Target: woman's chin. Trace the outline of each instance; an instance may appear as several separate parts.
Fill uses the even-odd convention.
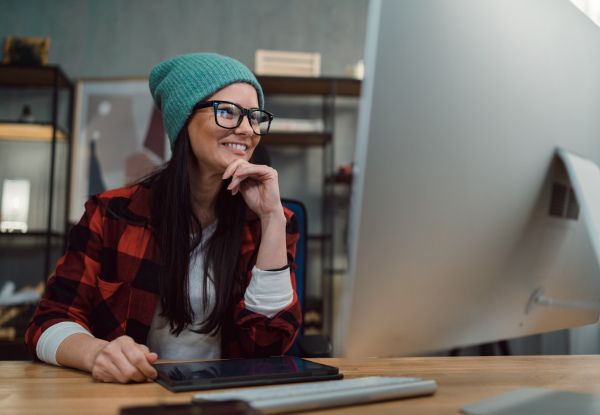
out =
[[[226,169],[231,163],[232,163],[238,160],[248,161],[249,160],[249,156],[245,153],[246,154],[230,154],[225,157],[224,160],[223,164],[224,164]]]

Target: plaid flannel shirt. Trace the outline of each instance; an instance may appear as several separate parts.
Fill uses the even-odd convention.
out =
[[[155,247],[156,242],[149,226],[149,189],[139,186],[128,189],[124,188],[105,192],[94,197],[86,203],[84,216],[70,232],[68,251],[58,262],[54,276],[49,280],[46,292],[28,326],[25,338],[26,348],[35,358],[37,342],[45,329],[59,322],[70,321],[80,324],[96,337],[110,341],[122,335],[128,335],[138,343],[145,345],[159,295],[159,288],[156,275],[161,265],[157,262]],[[283,354],[291,346],[301,322],[301,311],[296,292],[293,260],[299,233],[298,222],[291,211],[283,208],[287,220],[286,231],[287,254],[291,269],[291,281],[294,292],[292,303],[270,319],[246,309],[243,297],[232,310],[233,321],[224,323],[222,333],[221,357],[263,357]],[[238,263],[249,285],[260,245],[261,225],[258,216],[248,208]]]

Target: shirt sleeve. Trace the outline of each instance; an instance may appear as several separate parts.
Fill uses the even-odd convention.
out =
[[[255,313],[271,318],[291,304],[294,298],[294,291],[291,282],[290,268],[286,266],[283,270],[269,271],[260,270],[255,265],[252,270],[252,278],[245,292],[245,304],[247,309]]]
[[[79,324],[72,322],[65,321],[56,324],[50,327],[42,333],[37,343],[36,352],[39,359],[47,363],[60,366],[56,360],[56,352],[61,343],[72,334],[81,333],[87,334],[93,337],[91,333]]]
[[[37,343],[43,333],[54,325],[63,322],[72,322],[90,331],[93,300],[97,283],[97,277],[100,273],[102,253],[102,226],[103,218],[98,204],[90,198],[86,204],[85,212],[78,224],[73,227],[69,233],[69,245],[66,253],[58,262],[54,275],[49,279],[44,296],[40,301],[36,311],[28,325],[25,337],[25,346],[35,359],[38,351]]]
[[[258,218],[247,221],[242,240],[241,255],[239,265],[247,280],[246,292],[233,309],[234,325],[229,344],[229,350],[225,352],[225,357],[261,357],[282,355],[288,350],[295,338],[302,321],[301,309],[296,290],[295,271],[297,267],[294,261],[297,242],[300,236],[299,222],[292,212],[284,208],[286,219],[286,247],[289,267],[280,270],[264,271],[256,269],[256,259],[260,243],[261,227]],[[289,289],[291,285],[291,297]]]

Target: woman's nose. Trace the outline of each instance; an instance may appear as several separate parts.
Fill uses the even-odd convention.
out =
[[[245,117],[244,115],[242,122],[236,128],[236,133],[238,134],[242,134],[251,136],[255,134],[255,133],[251,126],[249,117],[246,115]]]

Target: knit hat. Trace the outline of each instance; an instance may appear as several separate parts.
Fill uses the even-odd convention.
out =
[[[262,90],[253,73],[244,65],[235,59],[212,53],[197,53],[181,55],[163,62],[154,67],[150,74],[149,85],[156,107],[162,112],[164,123],[172,148],[177,137],[196,104],[209,97],[225,86],[239,82],[246,82],[250,84],[256,89],[260,108],[264,108],[264,98]]]

